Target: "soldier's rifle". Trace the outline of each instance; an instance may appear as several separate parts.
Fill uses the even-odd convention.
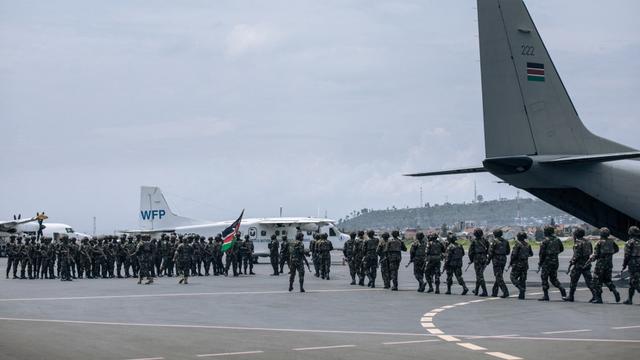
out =
[[[570,263],[570,264],[566,271],[566,274],[569,274],[572,268],[576,266],[575,265],[574,263]]]
[[[470,265],[474,262],[469,262],[464,271],[465,272],[469,269]]]
[[[539,273],[541,269],[541,265],[539,263],[538,268],[536,271],[536,273]]]

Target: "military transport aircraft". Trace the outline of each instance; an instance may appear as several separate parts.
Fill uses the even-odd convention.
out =
[[[640,224],[640,161],[640,151],[595,135],[584,126],[579,117],[523,1],[519,0],[477,0],[486,157],[482,166],[412,174],[406,176],[427,176],[487,172],[597,227],[608,226],[616,237],[626,239],[628,226]]]
[[[60,238],[61,235],[66,235],[70,238],[75,238],[79,239],[90,236],[86,234],[77,232],[70,225],[59,223],[44,223],[44,221],[49,218],[44,213],[39,213],[34,217],[22,219],[21,216],[14,216],[14,220],[0,221],[0,237],[5,237],[13,234],[22,235],[36,236],[39,227],[42,226],[42,236],[52,238],[56,240]],[[39,220],[43,222],[42,225],[38,223]]]
[[[194,234],[206,237],[214,237],[231,224],[234,220],[214,222],[193,219],[177,215],[172,212],[160,188],[152,186],[142,186],[140,196],[139,229],[122,231],[126,233],[142,233],[156,236],[166,233],[174,233],[179,235]],[[321,218],[299,217],[277,217],[271,218],[242,219],[240,228],[240,232],[244,235],[249,235],[254,244],[256,257],[265,257],[269,255],[267,246],[270,240],[271,235],[277,235],[279,240],[285,234],[290,240],[296,235],[298,230],[302,231],[305,235],[304,241],[309,242],[313,233],[326,233],[335,249],[342,249],[344,242],[349,239],[348,235],[341,233],[335,225],[333,220]]]

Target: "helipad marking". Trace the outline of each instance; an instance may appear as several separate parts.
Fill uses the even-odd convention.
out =
[[[227,353],[207,354],[197,354],[196,357],[216,357],[223,356],[240,355],[244,355],[255,354],[264,353],[264,351],[245,351],[243,352],[231,352]]]
[[[577,330],[570,330],[556,331],[542,332],[542,334],[555,334],[568,333],[585,332],[589,332],[593,330],[587,329],[579,329]]]
[[[398,345],[405,344],[422,343],[433,342],[437,342],[440,340],[436,339],[430,339],[426,340],[421,340],[407,341],[393,342],[389,342],[381,343],[384,345]]]
[[[439,335],[444,334],[441,330],[436,328],[437,329],[427,329],[428,332],[435,335]]]
[[[440,335],[437,337],[448,342],[456,342],[461,340],[457,338],[450,335]]]
[[[457,345],[464,347],[470,350],[479,351],[483,351],[487,350],[486,348],[470,343],[457,343]]]
[[[522,358],[515,356],[507,354],[500,352],[486,352],[487,355],[489,355],[503,359],[508,360],[521,360]]]
[[[356,347],[356,345],[335,345],[333,346],[314,347],[300,348],[295,348],[291,350],[296,351],[306,351],[319,350],[332,349],[345,348],[349,348]]]

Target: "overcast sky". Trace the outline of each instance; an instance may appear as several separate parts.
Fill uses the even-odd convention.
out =
[[[420,185],[424,187],[424,202],[434,203],[471,201],[474,181],[485,198],[515,197],[516,189],[494,183],[496,178],[486,175],[415,179],[400,176],[404,173],[481,164],[484,152],[475,0],[417,1],[26,1],[0,1],[0,164],[0,219],[46,209],[51,221],[66,222],[81,231],[90,232],[94,215],[100,233],[137,226],[140,185],[160,185],[175,212],[190,217],[215,220],[235,218],[243,207],[248,217],[277,216],[280,205],[287,216],[327,215],[337,220],[355,209],[418,206]],[[637,24],[640,4],[637,0],[589,1],[528,0],[529,8],[583,121],[596,133],[639,148],[637,101],[640,93],[640,31]]]

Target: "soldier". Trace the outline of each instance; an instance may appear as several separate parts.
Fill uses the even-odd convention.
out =
[[[124,233],[120,238],[120,242],[116,241],[115,246],[114,253],[115,251],[116,272],[117,278],[123,278],[122,273],[122,268],[126,261],[126,250],[125,246],[126,242],[126,236]],[[128,279],[128,270],[125,264],[125,270],[126,276]]]
[[[330,240],[328,240],[328,234],[322,233],[320,239],[321,240],[316,243],[316,247],[319,251],[320,272],[321,278],[326,280],[330,280],[330,276],[331,256],[330,252],[333,250],[333,246]]]
[[[248,261],[249,251],[248,245],[249,235],[245,235],[244,240],[239,242],[239,252],[238,256],[239,268],[239,273],[242,274],[247,274]]]
[[[357,270],[354,258],[356,242],[356,238],[357,234],[354,232],[350,232],[350,239],[345,242],[343,246],[343,254],[344,258],[348,265],[351,278],[351,282],[350,285],[356,285],[356,276]]]
[[[416,240],[411,244],[409,252],[410,254],[410,259],[409,264],[413,263],[413,268],[414,276],[418,282],[418,292],[424,292],[426,285],[424,280],[425,274],[426,247],[426,243],[424,239],[424,234],[421,232],[416,232]]]
[[[392,238],[387,240],[385,250],[387,254],[387,258],[389,263],[389,278],[393,285],[391,289],[393,291],[398,291],[398,273],[400,265],[402,258],[401,252],[406,252],[407,250],[406,246],[403,241],[399,237],[399,231],[395,230],[391,233]]]
[[[446,251],[444,268],[446,269],[447,277],[447,292],[444,294],[451,295],[451,287],[453,283],[453,276],[455,275],[459,285],[463,287],[461,295],[465,295],[469,292],[462,276],[462,266],[463,258],[465,253],[463,247],[456,242],[457,238],[455,234],[453,234],[448,237],[449,244]]]
[[[91,254],[92,250],[87,237],[86,237],[81,240],[81,244],[78,252],[79,254],[79,260],[80,264],[81,272],[79,272],[79,277],[85,276],[89,279],[94,279],[91,270]]]
[[[378,262],[377,249],[379,240],[375,237],[375,233],[373,230],[369,230],[367,234],[367,239],[364,243],[363,250],[364,248],[364,267],[369,281],[367,286],[371,288],[375,288],[375,282],[377,274]]]
[[[176,264],[177,270],[177,275],[180,276],[179,284],[188,284],[188,278],[190,267],[191,267],[189,263],[191,259],[189,251],[185,243],[186,240],[181,238],[178,242],[178,245],[176,249],[172,260]]]
[[[146,280],[145,285],[152,284],[154,280],[151,274],[153,264],[152,263],[152,255],[153,251],[152,246],[150,240],[148,236],[144,236],[141,241],[137,246],[135,254],[137,256],[140,267],[139,271],[138,284],[142,284],[143,277],[147,279]]]
[[[136,267],[135,267],[133,254],[135,251],[135,246],[133,242],[133,237],[129,236],[125,245],[126,258],[124,264],[125,270],[125,278],[127,278],[132,275],[132,276],[137,277]],[[130,274],[129,269],[132,269]]]
[[[358,231],[354,246],[354,250],[353,261],[356,268],[356,272],[359,280],[358,283],[359,286],[364,286],[365,277],[364,256],[364,242],[365,244],[364,235],[365,235],[364,231]]]
[[[48,247],[47,250],[47,256],[48,268],[44,270],[45,272],[45,276],[46,278],[46,273],[48,273],[48,278],[51,279],[55,279],[54,269],[56,260],[56,244],[53,244],[51,238],[47,238]]]
[[[441,272],[441,263],[446,251],[446,247],[444,243],[438,239],[438,233],[431,233],[428,237],[428,242],[426,246],[426,253],[425,276],[429,288],[426,293],[430,293],[434,291],[433,284],[435,284],[435,293],[439,295],[440,289],[439,291]]]
[[[27,277],[28,273],[26,272],[30,264],[29,254],[31,249],[30,241],[29,237],[24,239],[24,243],[20,248],[20,262],[21,266],[20,270],[21,274],[20,278],[23,279],[27,279]]]
[[[279,242],[278,244],[277,236],[275,234],[271,236],[271,240],[268,246],[270,258],[271,265],[273,269],[273,274],[270,275],[273,276],[278,276],[279,274]]]
[[[316,247],[317,242],[320,240],[320,234],[316,233],[315,233],[310,241],[309,248],[310,253],[311,251],[312,258],[312,262],[314,266],[314,272],[315,270],[314,276],[316,277],[320,277],[320,261],[319,252],[317,248]]]
[[[509,242],[503,238],[503,232],[500,228],[493,231],[494,239],[489,246],[488,257],[488,263],[492,263],[495,280],[492,290],[491,297],[497,297],[499,288],[503,292],[501,298],[506,298],[509,296],[509,292],[504,280],[503,274],[506,264],[507,255],[510,255],[510,249]]]
[[[212,237],[207,238],[208,242],[204,247],[203,250],[203,261],[205,272],[205,276],[209,276],[210,274],[210,269],[213,262],[214,243],[213,242],[214,238]]]
[[[472,294],[484,297],[488,296],[488,295],[484,278],[484,271],[488,263],[487,260],[487,254],[489,246],[489,242],[484,238],[482,229],[476,228],[474,231],[474,239],[471,240],[468,256],[469,260],[469,264],[473,263],[476,277],[475,288]],[[479,293],[480,286],[482,289],[482,293]]]
[[[591,265],[588,261],[593,252],[593,248],[591,242],[585,239],[585,229],[578,228],[573,232],[574,238],[573,255],[570,261],[570,280],[571,278],[569,295],[563,298],[564,301],[574,302],[573,301],[578,282],[581,276],[584,277],[586,285],[590,290],[592,294],[592,300],[595,300],[595,294],[592,288]]]
[[[238,270],[237,261],[239,249],[239,245],[240,239],[238,234],[236,234],[236,237],[231,247],[226,251],[225,266],[225,273],[224,271],[225,276],[228,276],[228,272],[230,267],[232,267],[233,276],[236,277],[238,276]]]
[[[14,279],[15,277],[15,270],[17,263],[15,260],[16,258],[16,250],[15,235],[11,235],[9,243],[7,244],[6,251],[7,255],[6,274],[6,279],[9,279],[9,274],[13,266],[14,272]]]
[[[282,275],[285,262],[286,262],[289,268],[291,268],[291,266],[289,254],[289,246],[286,235],[283,235],[280,247],[280,275],[281,273]]]
[[[531,247],[527,241],[527,234],[523,232],[519,232],[517,235],[517,241],[515,242],[513,250],[511,254],[509,267],[511,267],[511,271],[510,278],[512,283],[519,291],[518,299],[523,300],[525,299],[526,284],[528,267],[528,258],[534,255]]]
[[[383,281],[384,286],[385,290],[390,288],[389,268],[389,263],[386,250],[386,243],[389,237],[387,232],[387,237],[382,236],[378,241],[377,252],[379,259],[380,269]]]
[[[41,243],[36,243],[34,246],[34,263],[33,276],[34,280],[39,278],[40,270],[42,263],[42,243],[43,239],[41,237],[40,242]]]
[[[631,226],[628,231],[629,239],[625,245],[623,266],[622,271],[629,267],[629,276],[630,274],[629,282],[628,299],[623,303],[631,306],[635,291],[640,291],[640,229],[636,226]]]
[[[41,259],[40,270],[36,273],[36,277],[42,279],[49,278],[47,273],[49,264],[48,265],[49,259],[49,238],[41,238],[41,244],[40,249]]]
[[[63,236],[61,239],[61,243],[58,249],[58,261],[60,264],[60,277],[61,281],[72,281],[71,276],[70,270],[71,264],[71,256],[70,247],[68,241],[69,240],[67,236]]]
[[[620,302],[620,295],[612,281],[612,272],[613,266],[612,259],[613,255],[619,251],[619,247],[614,240],[609,238],[610,234],[610,230],[606,227],[600,228],[600,238],[595,246],[594,252],[589,259],[589,263],[596,261],[595,268],[593,272],[593,281],[592,285],[595,296],[593,303],[603,303],[602,296],[602,285],[605,284],[614,295],[616,302]]]
[[[222,250],[223,240],[220,233],[215,237],[214,254],[214,258],[215,264],[214,269],[214,276],[218,276],[224,274],[224,267],[222,259],[223,258],[223,254]]]
[[[304,283],[305,263],[308,269],[309,265],[306,258],[303,240],[304,237],[302,233],[297,233],[295,241],[291,244],[290,261],[290,268],[289,287],[289,291],[293,291],[293,283],[295,279],[296,272],[298,273],[299,283],[300,292],[305,292],[304,287]]]
[[[105,262],[106,274],[108,278],[113,278],[115,274],[114,275],[115,255],[115,246],[114,241],[118,241],[110,236],[105,239],[103,249],[105,256]]]
[[[548,293],[549,287],[549,281],[554,286],[559,289],[562,297],[566,297],[566,292],[558,280],[557,275],[558,268],[559,266],[558,255],[564,251],[563,245],[560,239],[555,236],[555,228],[551,226],[546,226],[544,229],[544,234],[545,238],[541,241],[539,252],[539,258],[538,271],[541,271],[541,276],[543,295],[538,301],[549,301],[549,297]]]

